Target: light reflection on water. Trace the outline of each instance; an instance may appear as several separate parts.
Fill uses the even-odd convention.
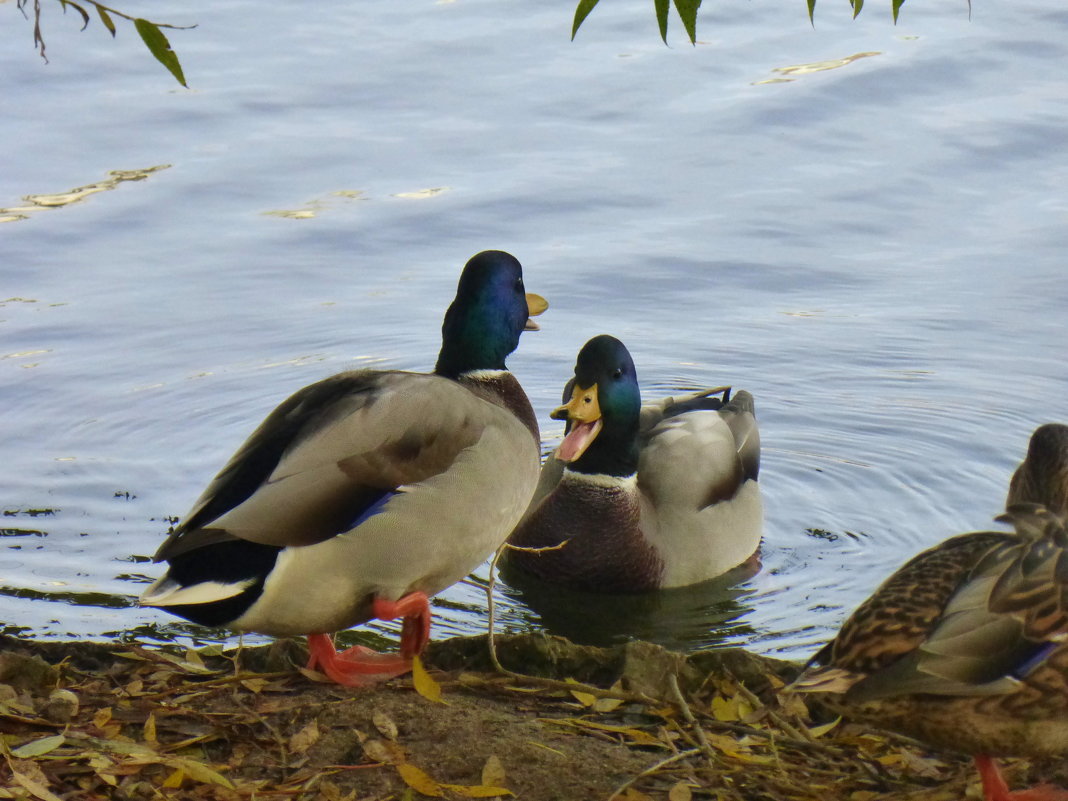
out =
[[[1066,53],[1068,14],[1050,2],[985,3],[970,23],[958,8],[911,8],[896,28],[873,11],[855,22],[827,10],[816,24],[768,0],[703,15],[702,45],[663,47],[645,17],[600,5],[572,45],[569,4],[547,4],[516,18],[489,1],[428,6],[411,13],[380,4],[340,7],[294,28],[284,13],[237,1],[183,6],[180,13],[214,21],[175,42],[194,91],[174,91],[134,41],[93,42],[56,28],[45,68],[11,37],[0,42],[0,60],[15,113],[1,121],[6,141],[34,142],[33,158],[9,158],[0,174],[0,205],[25,217],[0,228],[0,442],[0,528],[18,533],[0,536],[0,624],[41,636],[223,637],[131,603],[158,566],[144,563],[174,520],[262,417],[299,386],[351,366],[429,369],[460,265],[478,249],[504,247],[524,261],[529,288],[549,298],[552,308],[510,361],[541,417],[546,449],[558,442],[562,427],[547,419],[584,340],[607,331],[629,344],[647,397],[723,382],[754,392],[764,447],[761,476],[767,515],[761,572],[729,591],[712,585],[656,599],[632,599],[630,632],[593,609],[584,621],[561,620],[559,598],[498,586],[499,625],[515,630],[542,625],[596,639],[637,634],[678,646],[745,641],[766,652],[803,656],[903,559],[950,534],[990,525],[1031,428],[1067,418],[1062,368],[1068,166],[1068,98],[1053,64]],[[434,636],[477,633],[485,628],[484,569],[438,598]],[[26,196],[96,186],[102,174],[156,163],[170,168],[40,213],[22,214]],[[369,639],[397,629],[374,624]]]

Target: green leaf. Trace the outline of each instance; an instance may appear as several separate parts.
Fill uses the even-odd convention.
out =
[[[63,745],[66,741],[66,737],[61,734],[41,738],[29,742],[11,751],[12,756],[21,759],[27,759],[43,755],[48,753]]]
[[[212,768],[191,758],[175,756],[165,756],[160,758],[160,761],[169,766],[181,771],[187,776],[195,781],[205,784],[215,784],[232,790],[236,788],[228,778]]]
[[[573,42],[578,30],[582,23],[600,0],[581,0],[576,8],[571,37]]]
[[[892,0],[892,7],[893,21],[896,26],[898,20],[899,10],[906,0]]]
[[[654,0],[655,11],[662,39],[666,45],[668,43],[666,38],[668,25],[668,15],[670,7],[670,0]]]
[[[68,6],[72,7],[79,12],[83,20],[83,25],[81,30],[85,30],[90,21],[90,16],[84,8],[71,0],[60,0],[61,5],[65,13]]]
[[[182,86],[188,88],[177,56],[171,48],[170,43],[157,25],[142,18],[138,18],[134,20],[135,27],[146,45],[154,57],[165,66]]]
[[[808,13],[810,18],[810,22],[814,27],[814,11],[816,3],[816,0],[807,0],[808,9]]]
[[[675,7],[684,25],[691,44],[696,44],[696,20],[697,12],[701,4],[701,0],[674,0]]]
[[[116,27],[108,12],[101,6],[95,6],[101,21],[105,27],[111,34],[114,38],[116,35]]]
[[[850,0],[851,4],[853,8],[853,18],[855,19],[859,14],[863,8],[864,0]]]

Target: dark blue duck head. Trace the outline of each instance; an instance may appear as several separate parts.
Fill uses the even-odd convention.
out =
[[[455,298],[446,313],[442,328],[442,345],[435,370],[440,375],[452,378],[473,370],[506,370],[505,358],[516,349],[522,330],[536,330],[537,326],[528,318],[541,313],[548,304],[539,296],[526,294],[520,262],[504,251],[484,251],[469,259],[460,277]]]
[[[638,458],[638,435],[641,400],[634,363],[624,344],[610,335],[600,335],[588,341],[579,352],[575,367],[575,376],[570,383],[570,400],[551,414],[552,418],[569,420],[569,431],[556,456],[570,463],[571,469],[581,472],[625,476],[635,472]]]

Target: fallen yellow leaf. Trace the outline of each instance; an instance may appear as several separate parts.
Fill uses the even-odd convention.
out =
[[[597,697],[591,694],[577,690],[570,690],[570,694],[584,707],[590,707],[597,701]],[[565,679],[566,683],[578,685],[580,683],[571,677]]]
[[[320,737],[320,732],[317,721],[313,719],[300,730],[293,735],[289,741],[289,749],[296,754],[302,754],[308,751],[311,746],[315,744]]]
[[[434,797],[441,797],[445,794],[443,787],[422,770],[414,765],[405,762],[397,765],[397,769],[403,781],[411,788],[424,795]]]
[[[730,699],[718,695],[712,698],[711,707],[711,712],[716,720],[722,722],[733,722],[738,720],[739,716],[736,704]]]
[[[439,703],[446,703],[442,697],[442,690],[440,684],[428,674],[421,661],[420,657],[417,655],[413,657],[413,665],[412,674],[414,687],[419,694],[429,700]]]
[[[506,773],[502,762],[497,756],[491,755],[486,761],[481,772],[481,781],[483,785],[498,785],[503,786],[506,779]]]
[[[173,789],[180,788],[184,780],[185,776],[184,772],[180,768],[176,768],[167,778],[162,784],[162,788]]]
[[[234,786],[230,780],[212,768],[191,758],[168,756],[164,763],[181,770],[192,780],[206,784],[215,784],[233,790]]]
[[[112,714],[112,708],[106,707],[98,710],[93,717],[93,725],[102,729],[111,720]]]
[[[147,716],[143,729],[143,734],[145,741],[153,745],[158,745],[156,721],[154,711]]]
[[[406,758],[403,749],[395,742],[376,739],[368,739],[362,743],[364,755],[372,761],[387,764],[396,764],[403,763]]]
[[[485,785],[477,785],[471,786],[444,784],[440,786],[457,795],[470,798],[491,798],[515,795],[511,791],[505,788]]]
[[[596,699],[592,705],[592,709],[597,712],[609,712],[613,711],[624,703],[623,699],[604,697]]]
[[[36,769],[36,776],[31,776],[28,771],[24,772],[16,769],[16,763],[8,762],[14,781],[40,801],[63,801],[49,790],[45,783],[47,780],[39,769]],[[32,763],[29,767],[36,768]]]
[[[61,734],[59,735],[49,736],[30,741],[11,751],[11,755],[16,758],[23,759],[28,759],[46,754],[54,750],[66,742],[66,737]]]
[[[833,729],[841,722],[842,718],[839,716],[838,718],[828,723],[817,726],[811,727],[807,730],[815,739],[825,734]]]
[[[372,713],[372,722],[381,734],[389,740],[396,740],[398,736],[398,729],[395,723],[385,711],[377,710]]]

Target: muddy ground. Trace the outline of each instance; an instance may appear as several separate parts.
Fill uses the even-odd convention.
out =
[[[302,669],[303,644],[285,641],[235,654],[0,638],[0,798],[78,801],[85,799],[147,799],[382,801],[426,798],[517,798],[532,801],[748,800],[907,799],[930,801],[980,797],[977,780],[966,758],[931,751],[890,734],[835,719],[780,690],[798,668],[733,649],[683,656],[641,642],[602,650],[538,634],[497,638],[495,652],[505,669],[529,675],[523,678],[494,669],[485,636],[434,642],[424,656],[425,671],[371,688],[344,689]],[[1044,772],[1023,762],[1008,763],[1010,782],[1027,784]]]

